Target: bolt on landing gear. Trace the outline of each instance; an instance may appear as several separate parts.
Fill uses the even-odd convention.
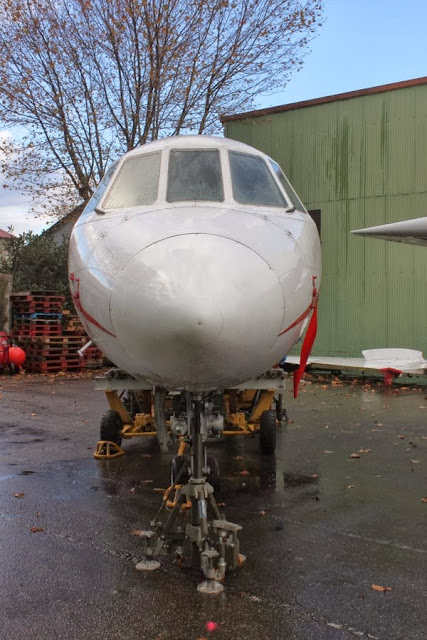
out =
[[[144,559],[135,566],[140,570],[152,570],[159,567],[158,556],[172,553],[181,558],[185,544],[191,545],[193,563],[199,565],[206,579],[197,587],[199,592],[213,594],[220,593],[224,588],[222,584],[227,569],[235,569],[245,558],[239,553],[240,549],[237,533],[242,529],[240,525],[229,522],[219,511],[214,495],[214,488],[207,480],[206,455],[201,426],[204,407],[203,399],[189,394],[187,399],[190,428],[191,460],[190,477],[185,485],[178,488],[173,507],[164,523],[160,519],[160,515],[166,505],[165,499],[151,524],[151,529],[143,532],[144,548]],[[191,504],[191,521],[181,526],[176,525],[177,518],[182,512],[180,507],[189,500]],[[187,470],[187,465],[181,465],[174,480],[174,485],[178,485],[181,478]]]

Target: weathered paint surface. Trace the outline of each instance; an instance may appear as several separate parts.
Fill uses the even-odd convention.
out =
[[[308,209],[321,209],[323,265],[323,280],[319,308],[319,334],[314,353],[321,355],[358,355],[362,349],[399,346],[427,351],[426,323],[427,313],[426,279],[427,253],[425,248],[399,245],[378,240],[358,238],[350,235],[350,230],[427,215],[427,84],[397,90],[226,123],[225,135],[256,147],[276,159],[281,165]]]

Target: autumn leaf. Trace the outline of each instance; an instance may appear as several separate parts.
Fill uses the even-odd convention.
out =
[[[379,585],[373,584],[371,585],[371,589],[377,591],[385,593],[385,592],[392,591],[392,588],[388,587],[384,587]]]
[[[41,527],[36,527],[34,526],[30,528],[30,531],[33,533],[40,532],[44,532],[45,530],[45,528]]]
[[[427,503],[427,497],[425,497],[420,500],[424,503]]]
[[[145,535],[145,531],[141,530],[134,530],[131,535],[138,537],[143,537]]]

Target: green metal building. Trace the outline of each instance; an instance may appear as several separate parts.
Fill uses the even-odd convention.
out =
[[[279,162],[308,209],[319,224],[323,257],[323,277],[319,306],[319,332],[313,353],[317,355],[356,356],[365,348],[404,347],[421,350],[427,357],[427,249],[350,235],[350,230],[427,215],[427,76],[419,79],[224,117],[225,135],[258,148]]]

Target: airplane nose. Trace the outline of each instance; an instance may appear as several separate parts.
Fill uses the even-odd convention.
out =
[[[255,375],[263,370],[259,362],[259,353],[266,354],[280,331],[284,310],[283,294],[278,278],[262,257],[241,243],[219,236],[203,234],[189,234],[167,238],[151,245],[135,255],[118,276],[112,293],[110,311],[115,334],[133,365],[132,373],[146,377],[153,383],[172,388],[207,389],[239,381],[242,375]],[[249,372],[254,363],[260,370]]]

